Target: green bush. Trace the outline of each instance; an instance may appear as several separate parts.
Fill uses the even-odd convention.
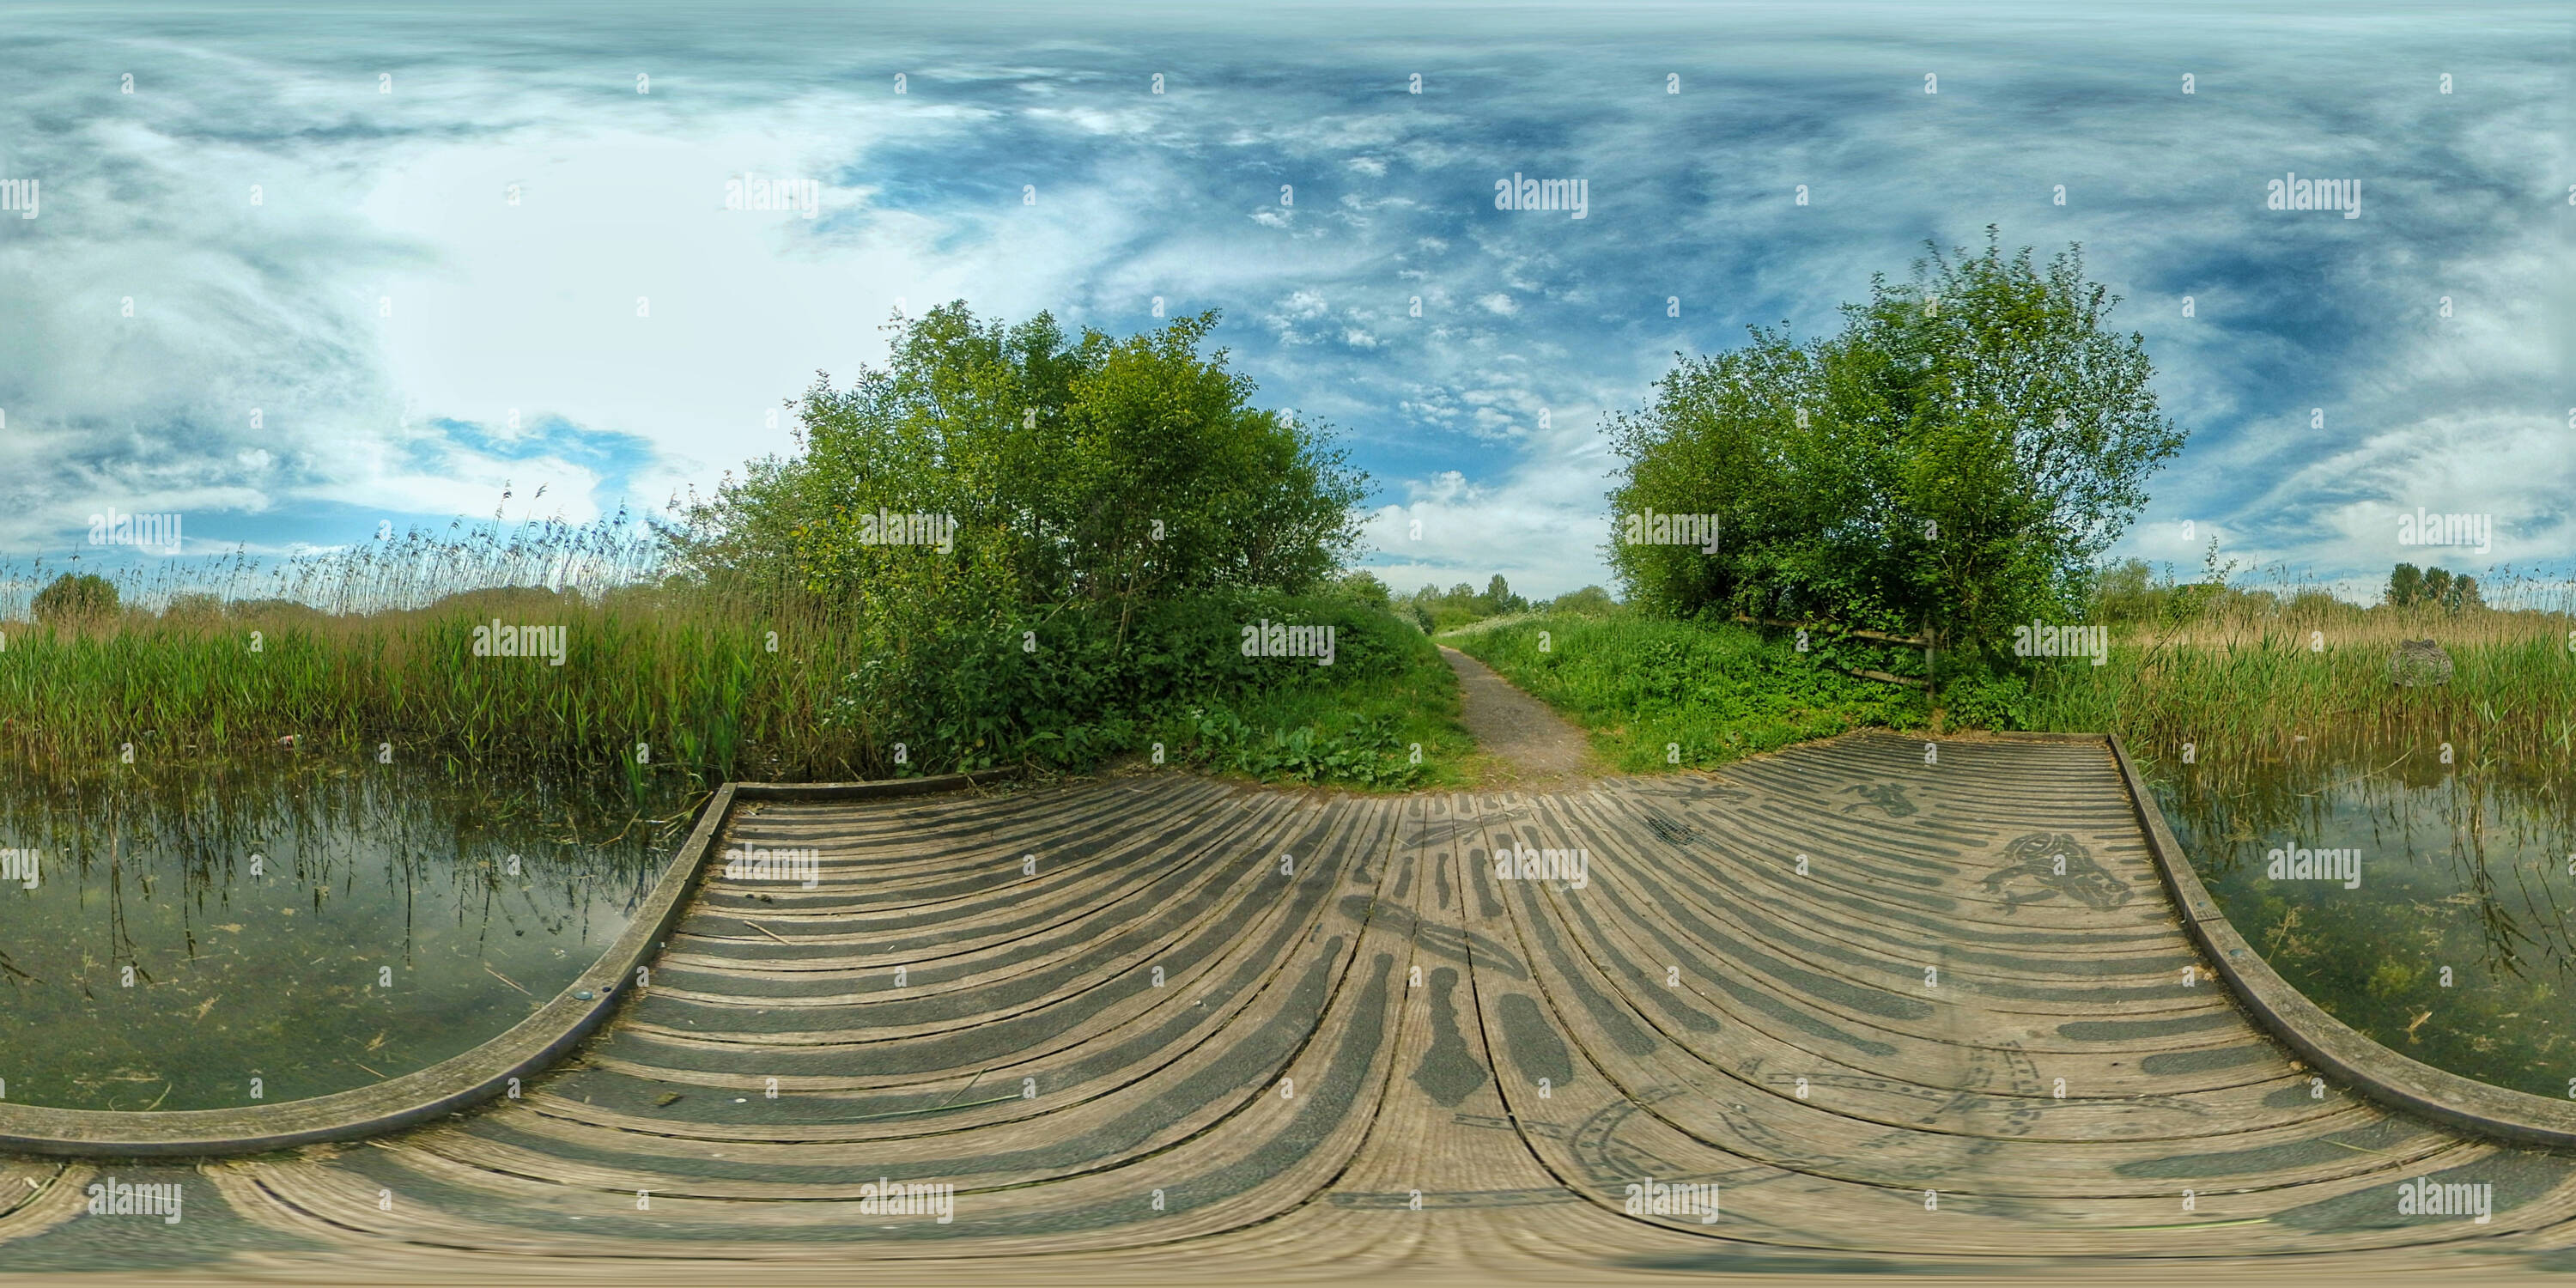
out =
[[[1353,684],[1399,676],[1418,663],[1414,633],[1395,617],[1337,595],[1296,596],[1246,590],[1210,592],[1177,600],[1149,601],[1128,617],[1094,605],[1003,617],[993,629],[922,634],[910,655],[879,653],[845,677],[832,719],[873,730],[884,744],[905,743],[908,765],[983,767],[1025,759],[1063,767],[1084,766],[1108,754],[1136,750],[1143,726],[1180,708],[1256,699],[1284,690],[1333,691]],[[1242,630],[1264,621],[1333,627],[1335,655],[1330,667],[1311,660],[1243,656]]]
[[[114,584],[99,575],[64,573],[35,595],[30,610],[39,622],[48,624],[88,621],[114,616],[119,606],[119,594]]]
[[[1988,650],[2009,642],[2012,623],[2080,614],[2095,560],[2145,505],[2144,479],[2179,450],[2183,436],[2158,410],[2141,336],[2109,332],[2103,318],[2116,301],[2084,278],[2080,249],[2036,268],[2028,250],[2003,258],[1991,230],[1983,256],[1919,260],[1908,286],[1874,278],[1868,302],[1848,305],[1840,334],[1806,343],[1757,326],[1746,349],[1684,361],[1660,381],[1647,409],[1615,420],[1614,443],[1630,463],[1613,496],[1612,561],[1632,603],[1670,617],[1706,610],[1932,636],[1943,650]],[[1647,513],[1716,516],[1719,549],[1623,541],[1622,518]]]
[[[1712,767],[1748,754],[1867,726],[1920,727],[1927,716],[1921,691],[1851,676],[1835,666],[1839,652],[1820,644],[1801,654],[1790,643],[1738,625],[1675,621],[1640,615],[1602,617],[1549,615],[1505,623],[1461,638],[1457,646],[1596,733],[1597,740],[1624,771],[1647,772],[1675,767]]]
[[[760,461],[668,534],[674,566],[693,584],[755,586],[816,602],[860,659],[838,679],[826,720],[861,747],[880,748],[890,773],[1023,762],[1075,768],[1133,750],[1191,710],[1202,713],[1174,738],[1194,746],[1250,746],[1276,733],[1278,757],[1255,772],[1368,783],[1383,775],[1384,733],[1261,726],[1226,713],[1279,709],[1285,693],[1368,687],[1420,669],[1419,640],[1374,575],[1340,571],[1359,539],[1353,513],[1366,482],[1316,430],[1249,404],[1252,384],[1200,349],[1217,318],[1210,313],[1119,340],[1093,330],[1069,340],[1046,314],[1016,326],[976,321],[961,302],[897,324],[892,361],[841,390],[819,381],[802,403],[805,449],[796,459]],[[1263,620],[1334,628],[1335,664],[1241,656],[1241,629]],[[888,542],[878,515],[932,516],[933,546]]]
[[[1605,616],[1621,611],[1623,607],[1608,591],[1598,585],[1588,585],[1575,591],[1561,595],[1544,606],[1547,613],[1595,616]]]
[[[805,451],[793,460],[765,459],[691,511],[671,538],[680,566],[692,574],[795,586],[873,616],[895,601],[955,601],[961,615],[997,607],[1115,603],[1123,613],[1146,601],[1220,588],[1314,591],[1336,575],[1359,541],[1353,510],[1367,482],[1316,429],[1250,405],[1251,381],[1226,369],[1226,353],[1199,354],[1216,314],[1174,320],[1160,331],[1116,340],[1093,329],[1070,341],[1048,314],[1013,327],[977,321],[961,301],[897,323],[889,367],[866,370],[845,390],[819,380],[800,405]],[[884,513],[953,519],[935,549],[880,540],[875,518]]]

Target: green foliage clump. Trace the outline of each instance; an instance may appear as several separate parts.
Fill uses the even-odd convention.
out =
[[[2385,604],[2395,608],[2428,607],[2451,613],[2480,610],[2485,607],[2476,579],[2468,574],[2455,575],[2437,566],[2420,570],[2410,563],[2401,562],[2394,567],[2383,597]]]
[[[1789,644],[1738,625],[1671,621],[1642,615],[1592,616],[1552,614],[1505,623],[1460,639],[1459,647],[1586,727],[1624,772],[1649,772],[1675,767],[1712,767],[1745,755],[1868,726],[1921,727],[1927,714],[1922,691],[1852,677],[1834,666],[1826,649],[1799,653]]]
[[[797,586],[877,620],[920,606],[947,619],[1019,606],[1105,605],[1124,615],[1147,601],[1224,587],[1309,592],[1333,576],[1359,541],[1353,510],[1367,482],[1316,429],[1250,405],[1251,381],[1226,369],[1226,352],[1198,353],[1217,314],[1177,319],[1158,332],[1116,339],[1092,329],[1070,340],[1047,313],[1015,326],[978,321],[960,301],[896,323],[891,362],[839,390],[820,379],[801,402],[803,455],[754,463],[748,477],[693,508],[673,542],[683,568],[706,577],[746,577]],[[943,521],[934,546],[886,540],[877,518],[928,515]]]
[[[1621,611],[1622,605],[1605,589],[1597,585],[1589,585],[1559,596],[1547,603],[1544,611],[1553,614],[1564,614],[1590,616],[1607,616]]]
[[[676,568],[697,585],[753,585],[814,603],[854,652],[824,720],[887,772],[1031,762],[1072,768],[1140,747],[1147,731],[1185,708],[1204,713],[1188,744],[1242,741],[1216,712],[1273,702],[1278,691],[1383,681],[1421,662],[1382,582],[1340,571],[1359,541],[1354,510],[1367,481],[1317,429],[1250,405],[1251,381],[1227,369],[1225,352],[1200,353],[1216,314],[1177,319],[1159,331],[1117,339],[1092,329],[1068,338],[1048,314],[1014,326],[976,320],[961,301],[896,324],[890,364],[841,389],[819,380],[802,401],[803,454],[766,460],[692,510],[670,537]],[[1382,729],[1324,753],[1307,732],[1283,773],[1370,782],[1386,750]],[[1334,628],[1335,662],[1243,656],[1240,632],[1264,620]]]
[[[1343,575],[1338,584],[1339,593],[1364,606],[1392,614],[1394,610],[1391,591],[1377,576],[1365,570],[1355,570]]]
[[[31,604],[31,611],[39,622],[48,624],[90,621],[114,616],[118,608],[119,592],[113,583],[98,575],[65,573],[37,593]]]
[[[2004,258],[1991,231],[1983,256],[1918,261],[1912,283],[1894,287],[1875,277],[1869,302],[1847,305],[1841,333],[1805,344],[1758,326],[1746,349],[1683,361],[1660,381],[1651,406],[1618,420],[1613,439],[1630,464],[1613,495],[1612,561],[1632,603],[1674,618],[1706,611],[1931,635],[1942,649],[1992,650],[2009,644],[2011,624],[2079,613],[2096,559],[2145,505],[2144,479],[2179,450],[2184,435],[2159,413],[2141,337],[2110,332],[2104,318],[2117,301],[2084,277],[2080,250],[2071,249],[2041,269],[2026,250]],[[1720,550],[1625,542],[1620,518],[1649,512],[1716,515]]]

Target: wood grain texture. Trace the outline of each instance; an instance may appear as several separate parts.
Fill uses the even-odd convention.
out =
[[[196,1262],[293,1278],[327,1264],[392,1273],[616,1278],[740,1267],[783,1283],[855,1271],[882,1282],[1605,1281],[1686,1274],[2003,1272],[2196,1264],[2269,1274],[2475,1271],[2488,1278],[2576,1266],[2576,1156],[2486,1139],[2353,1093],[2250,1023],[2174,912],[2119,764],[2101,739],[1945,739],[1927,765],[1922,742],[1866,732],[1704,773],[1608,780],[1581,790],[1367,797],[1283,793],[1167,774],[894,801],[768,800],[737,807],[714,844],[818,849],[817,886],[706,878],[677,918],[648,990],[525,1097],[364,1141],[196,1164],[191,1195],[269,1243]],[[2416,1179],[2490,1186],[2491,1219],[2400,1215],[2398,1185]],[[1716,1219],[1628,1211],[1628,1185],[1717,1185]],[[0,1196],[0,1246],[37,1253],[93,1218],[17,1212]],[[949,1219],[871,1210],[880,1181],[953,1186]],[[1496,850],[1582,853],[1582,882],[1497,876]],[[163,1236],[139,1223],[115,1229],[142,1247]],[[59,1186],[56,1163],[15,1165]]]

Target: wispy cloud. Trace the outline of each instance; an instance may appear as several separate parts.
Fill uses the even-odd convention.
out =
[[[1172,25],[1158,9],[1100,10],[1080,37],[1002,8],[910,16],[644,13],[612,35],[578,11],[309,13],[13,11],[11,95],[0,102],[0,177],[43,180],[42,217],[0,225],[0,551],[53,550],[98,507],[189,509],[191,538],[276,545],[357,539],[378,520],[489,514],[503,483],[571,519],[642,505],[792,443],[780,400],[882,355],[887,312],[951,299],[1125,332],[1205,307],[1266,401],[1335,423],[1379,482],[1372,559],[1399,585],[1504,574],[1532,594],[1603,580],[1604,416],[1640,404],[1674,353],[1734,346],[1749,322],[1817,333],[1923,242],[2081,243],[2159,362],[2159,394],[2194,438],[2121,553],[2193,563],[2213,530],[2233,556],[2356,578],[2398,559],[2392,516],[2417,504],[2494,514],[2498,561],[2565,561],[2576,549],[2576,429],[2568,421],[2576,251],[2565,216],[2564,15],[2507,7],[2467,25],[2320,22],[2307,13],[2110,8],[2077,25],[2011,7],[1589,10],[1307,7]],[[2289,171],[2362,180],[2361,219],[2266,211],[2262,181]],[[725,210],[724,179],[747,172],[817,181],[815,220]],[[1587,219],[1494,210],[1493,180],[1516,173],[1588,181]]]

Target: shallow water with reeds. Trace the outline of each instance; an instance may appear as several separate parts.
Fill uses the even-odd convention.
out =
[[[2160,806],[2197,871],[2233,924],[2285,979],[2334,1016],[2395,1051],[2468,1077],[2553,1098],[2576,1097],[2576,835],[2576,793],[2566,769],[2526,762],[2442,763],[2439,745],[2400,751],[2293,756],[2243,768],[2153,761],[2146,767]]]
[[[436,771],[282,755],[275,762],[113,775],[77,782],[18,772],[0,775],[0,859],[12,877],[0,889],[0,1094],[15,1103],[83,1109],[200,1109],[252,1104],[289,1101],[362,1086],[424,1068],[499,1035],[567,988],[615,939],[662,870],[685,802],[676,788],[571,790],[534,781],[464,781]]]

